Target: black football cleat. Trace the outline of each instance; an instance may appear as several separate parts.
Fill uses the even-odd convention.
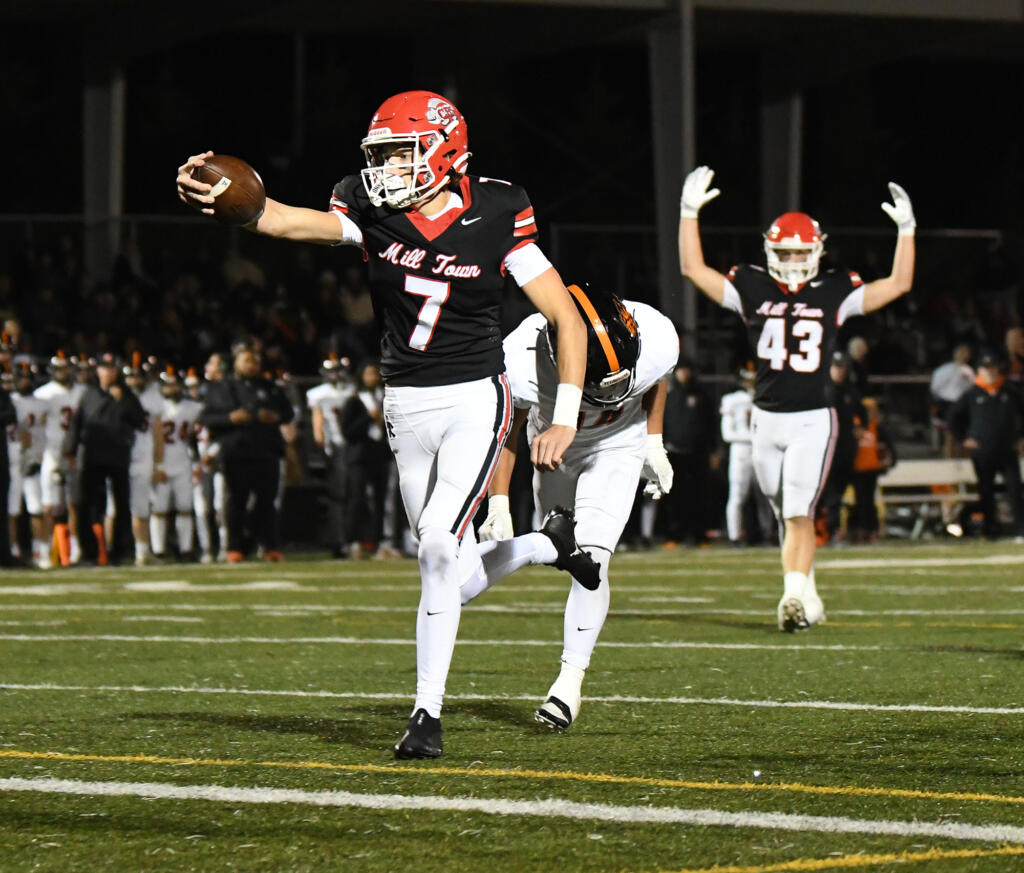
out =
[[[565,702],[558,697],[551,695],[546,698],[543,704],[534,711],[534,716],[536,721],[550,728],[561,730],[567,730],[573,723],[579,712],[581,702],[579,696],[569,703]]]
[[[596,590],[600,584],[600,568],[590,555],[579,547],[575,538],[575,521],[573,511],[557,505],[546,516],[539,531],[551,539],[558,553],[558,559],[554,562],[554,566],[569,573],[587,590]]]
[[[440,757],[443,751],[441,722],[439,718],[432,717],[421,707],[411,716],[406,730],[402,737],[394,747],[394,754],[396,759],[412,759],[435,758]]]

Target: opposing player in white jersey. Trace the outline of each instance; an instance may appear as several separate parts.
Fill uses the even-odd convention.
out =
[[[537,720],[551,727],[567,729],[579,715],[583,679],[608,612],[610,600],[609,563],[630,514],[640,476],[648,479],[647,492],[659,496],[672,488],[672,468],[662,443],[662,425],[667,385],[664,377],[673,369],[679,354],[678,336],[670,320],[647,304],[629,301],[593,289],[568,286],[588,329],[588,360],[576,438],[557,470],[534,472],[534,491],[538,511],[543,515],[560,506],[575,509],[577,543],[598,564],[600,584],[594,590],[574,578],[565,609],[560,673],[535,713]],[[526,422],[530,438],[549,423],[554,407],[557,376],[553,330],[540,314],[528,316],[504,341],[507,370],[516,411],[512,430],[491,486],[487,517],[480,530],[481,542],[482,563],[462,585],[463,602],[467,602],[515,570],[529,563],[549,563],[551,545],[534,533],[514,539],[508,497],[519,428]]]
[[[193,507],[193,473],[196,461],[195,444],[202,404],[183,396],[183,382],[171,366],[159,376],[163,401],[160,416],[163,433],[163,464],[155,473],[152,498],[151,535],[154,552],[162,555],[166,553],[169,516],[173,506],[178,550],[181,557],[192,554],[194,543]]]
[[[751,416],[752,418],[755,371],[750,367],[740,371],[741,388],[722,396],[720,403],[720,422],[722,439],[729,447],[728,470],[729,491],[726,507],[726,524],[729,541],[735,545],[741,542],[743,531],[742,521],[743,507],[750,493],[753,477]]]
[[[26,511],[29,515],[32,539],[32,560],[35,565],[44,569],[51,565],[51,544],[44,537],[41,468],[45,443],[45,428],[48,405],[45,401],[34,396],[35,374],[28,363],[22,363],[15,369],[11,398],[17,413],[17,425],[10,427],[9,452],[11,476],[8,505],[12,548],[17,548],[17,528],[23,502]]]
[[[77,510],[77,473],[64,459],[64,444],[72,418],[88,386],[75,381],[75,374],[67,357],[59,352],[49,362],[51,380],[35,390],[34,396],[47,403],[44,450],[41,466],[41,487],[43,506],[43,535],[49,543],[56,531],[61,542],[67,542],[67,551],[61,546],[62,561],[66,553],[68,563],[75,564],[81,559],[81,552],[77,534],[78,521]],[[56,520],[66,512],[66,523]]]
[[[140,353],[134,352],[130,363],[123,368],[124,381],[139,399],[147,419],[145,429],[137,432],[132,447],[129,470],[129,507],[132,520],[132,531],[135,544],[135,562],[138,567],[149,563],[151,552],[150,522],[151,516],[151,498],[155,471],[161,462],[163,451],[163,430],[160,418],[164,402],[158,384],[152,378],[152,368],[143,361]],[[114,526],[114,505],[112,495],[108,495],[106,526],[107,542],[112,541]]]
[[[768,269],[744,264],[733,268],[727,277],[704,262],[697,217],[700,209],[721,192],[710,187],[714,171],[700,166],[688,175],[682,188],[679,245],[681,272],[714,302],[739,314],[746,324],[751,346],[757,352],[752,451],[757,480],[784,526],[782,543],[783,593],[776,610],[780,630],[804,630],[824,620],[824,608],[816,589],[813,570],[815,548],[814,513],[828,472],[837,431],[835,412],[826,399],[830,360],[839,328],[850,317],[874,312],[910,290],[914,272],[916,224],[910,198],[898,184],[888,183],[893,202],[881,206],[897,225],[898,234],[890,276],[865,284],[855,272],[830,270],[818,275],[825,238],[817,222],[804,213],[788,212],[776,218],[763,237]]]

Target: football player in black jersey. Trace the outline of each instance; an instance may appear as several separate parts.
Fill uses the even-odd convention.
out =
[[[777,610],[780,630],[804,630],[824,620],[824,609],[816,590],[813,567],[815,549],[814,510],[827,474],[836,437],[836,418],[825,397],[829,362],[839,327],[851,316],[874,312],[910,290],[914,272],[916,224],[910,198],[898,184],[888,183],[893,202],[881,205],[899,229],[890,276],[865,284],[856,273],[831,270],[818,274],[825,238],[816,221],[804,213],[788,212],[776,219],[763,236],[767,267],[738,265],[726,276],[705,263],[697,218],[699,210],[721,192],[710,188],[714,172],[703,165],[689,173],[682,188],[679,246],[681,272],[713,301],[743,317],[756,357],[756,384],[752,419],[754,468],[759,483],[784,526],[782,548],[784,591]]]
[[[531,444],[531,460],[539,469],[556,470],[575,435],[586,359],[587,331],[563,282],[537,245],[537,228],[529,198],[522,188],[504,181],[466,175],[469,153],[465,119],[449,100],[431,92],[411,90],[387,99],[375,113],[362,143],[367,168],[335,184],[328,212],[289,206],[268,198],[263,214],[247,229],[288,240],[361,246],[366,261],[376,317],[381,334],[381,371],[387,387],[384,404],[387,433],[398,464],[403,503],[418,540],[422,590],[417,623],[417,695],[406,734],[394,749],[397,757],[435,757],[441,754],[440,710],[461,611],[458,564],[477,554],[471,521],[486,493],[511,422],[511,398],[504,368],[501,331],[501,300],[506,275],[511,275],[537,309],[558,329],[559,396],[552,425]],[[212,215],[212,188],[191,178],[191,171],[213,155],[210,151],[190,158],[177,172],[178,197],[194,208]]]

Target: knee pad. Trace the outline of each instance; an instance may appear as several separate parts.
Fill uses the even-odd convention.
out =
[[[458,540],[453,533],[443,530],[428,530],[421,534],[418,551],[418,560],[424,582],[438,580],[454,573],[457,565],[458,549]]]

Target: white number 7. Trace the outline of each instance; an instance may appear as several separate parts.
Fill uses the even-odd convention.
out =
[[[410,336],[408,343],[411,348],[421,351],[425,350],[432,339],[443,306],[450,294],[450,283],[406,274],[404,292],[426,298],[418,313],[417,324]]]

